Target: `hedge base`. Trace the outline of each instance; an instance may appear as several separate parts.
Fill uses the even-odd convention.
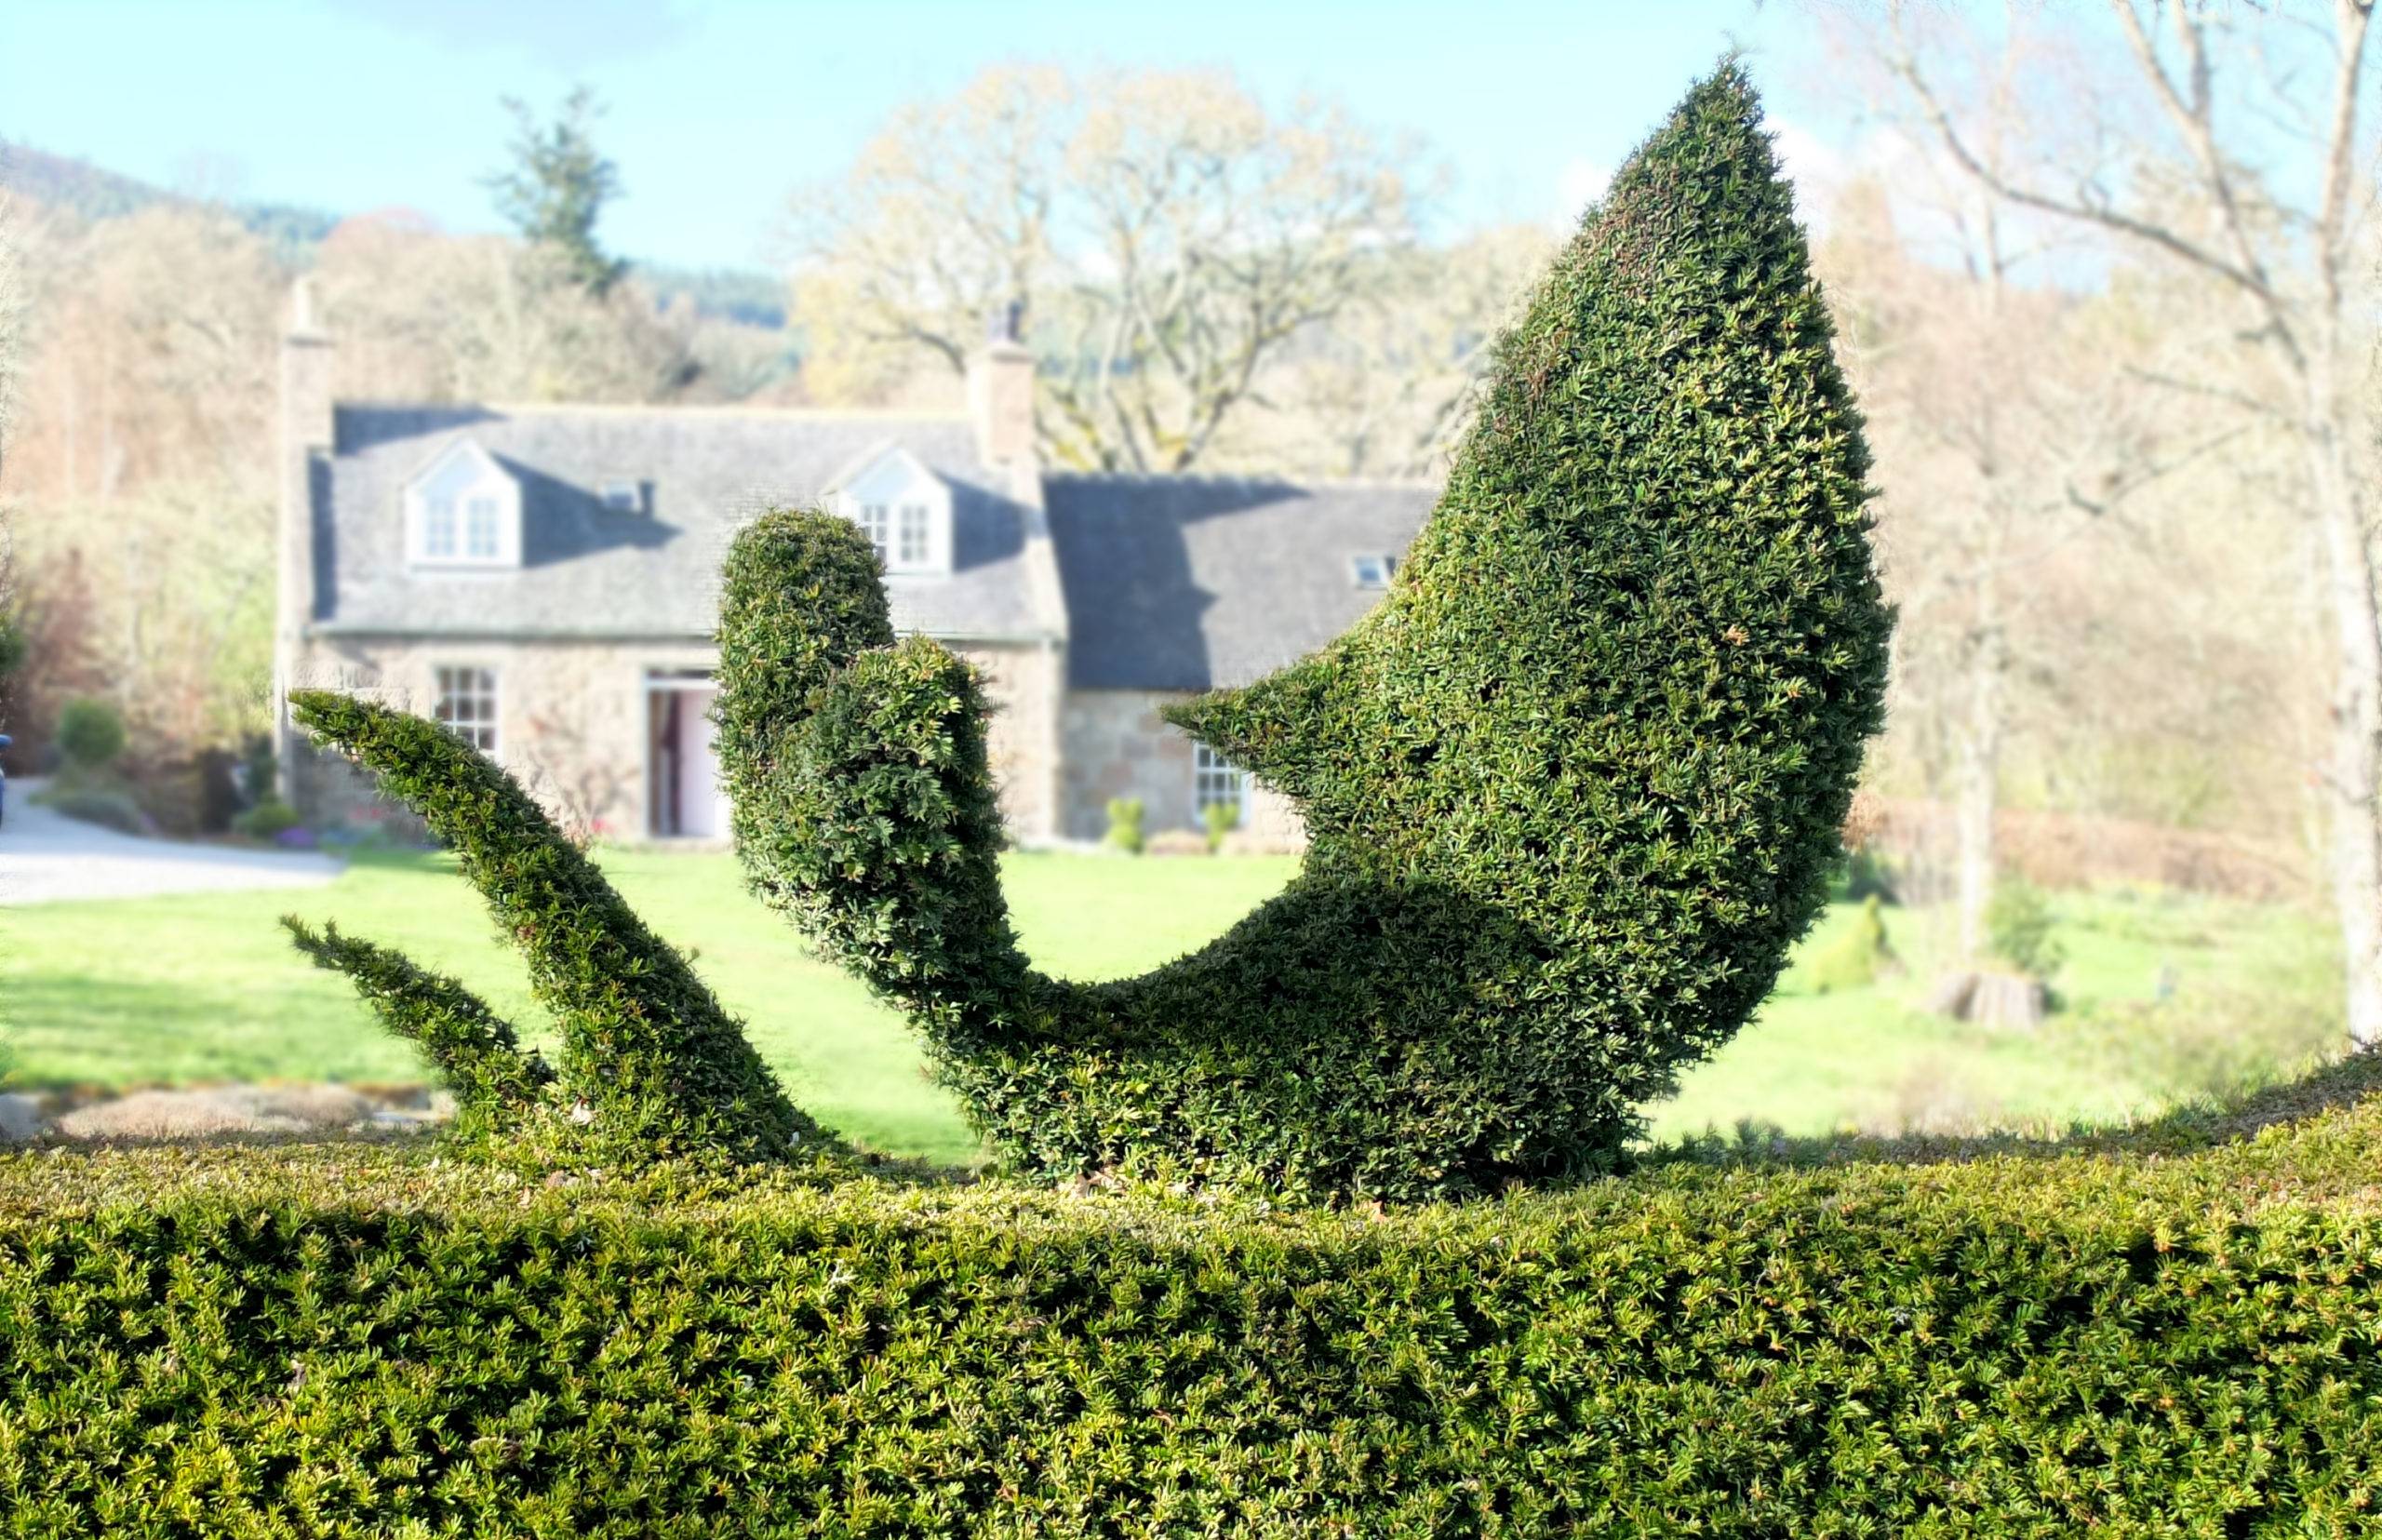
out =
[[[2371,1097],[2186,1156],[1972,1150],[1954,1162],[1739,1166],[1677,1159],[1567,1193],[1372,1215],[1262,1212],[1020,1189],[619,1181],[581,1172],[515,1184],[400,1147],[28,1153],[0,1162],[0,1530],[15,1534],[833,1535],[2372,1534],[2382,1522],[2382,1103]],[[2362,1060],[2323,1082],[2326,1100],[2382,1079]],[[2147,1141],[2175,1148],[2203,1141],[2188,1123]]]

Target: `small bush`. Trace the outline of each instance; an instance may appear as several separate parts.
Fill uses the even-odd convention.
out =
[[[246,838],[268,841],[274,840],[286,831],[298,826],[301,821],[295,810],[278,797],[270,797],[234,816],[232,822],[233,831]]]
[[[1107,828],[1104,839],[1108,845],[1131,854],[1142,854],[1146,845],[1144,827],[1144,805],[1141,798],[1119,797],[1109,799],[1106,805]]]
[[[114,706],[100,700],[79,698],[67,702],[60,712],[55,737],[68,771],[88,776],[105,771],[122,753],[126,743],[126,733],[121,716]]]
[[[155,824],[130,792],[112,786],[69,784],[53,787],[38,799],[42,804],[66,817],[103,826],[127,835],[147,836],[155,833]]]
[[[1201,812],[1208,851],[1211,854],[1220,853],[1230,835],[1238,826],[1240,811],[1236,804],[1210,803]]]
[[[2052,937],[2055,919],[2042,891],[2022,878],[2007,875],[1998,879],[1985,917],[1989,954],[2026,976],[2047,982],[2065,959],[2065,949]]]
[[[1787,1166],[1762,1142],[1580,1189],[1384,1214],[1293,1213],[1024,1191],[702,1180],[428,1166],[418,1153],[343,1147],[0,1155],[0,1507],[11,1534],[539,1535],[584,1540],[744,1537],[1328,1536],[2373,1536],[2382,1426],[2382,1306],[2372,1191],[2382,1105],[2372,1100],[2238,1144],[2175,1145],[2156,1163],[2036,1149],[1907,1169],[1822,1148]]]
[[[1811,965],[1812,984],[1815,993],[1870,987],[1881,975],[1900,968],[1891,945],[1882,912],[1882,900],[1873,892],[1864,902],[1853,923],[1814,957]]]

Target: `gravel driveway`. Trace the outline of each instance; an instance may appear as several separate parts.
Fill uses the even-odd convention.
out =
[[[40,786],[38,782],[16,781],[7,786],[5,821],[0,823],[0,905],[21,905],[78,900],[126,898],[176,893],[319,886],[338,876],[342,864],[331,857],[313,852],[251,850],[131,837],[98,825],[66,818],[31,802],[28,794]]]

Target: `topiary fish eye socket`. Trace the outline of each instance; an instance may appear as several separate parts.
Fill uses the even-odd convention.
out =
[[[1867,550],[1861,423],[1831,354],[1831,329],[1747,80],[1733,62],[1698,87],[1618,174],[1512,330],[1443,497],[1379,607],[1323,653],[1251,686],[1187,701],[1169,717],[1295,800],[1311,835],[1301,876],[1208,949],[1136,980],[1077,986],[1037,974],[1017,950],[996,873],[1003,837],[985,758],[984,703],[970,666],[924,638],[895,639],[866,539],[825,514],[774,512],[742,534],[728,562],[721,621],[721,755],[734,796],[737,845],[757,890],[920,1025],[940,1069],[1007,1163],[1044,1174],[1106,1169],[1318,1193],[1412,1199],[1492,1189],[1509,1179],[1609,1167],[1639,1124],[1635,1109],[1741,1027],[1820,906],[1865,739],[1880,725],[1889,623]]]
[[[756,890],[918,1025],[939,1071],[1008,1166],[1046,1176],[1105,1170],[1312,1198],[1429,1199],[1614,1165],[1646,1103],[1740,1028],[1821,906],[1865,741],[1880,725],[1890,621],[1870,566],[1861,422],[1832,356],[1830,326],[1747,80],[1733,61],[1698,86],[1620,171],[1509,333],[1443,496],[1377,609],[1321,653],[1250,687],[1188,700],[1169,717],[1296,802],[1311,842],[1291,886],[1200,952],[1132,981],[1075,985],[1037,973],[1018,950],[997,874],[1004,839],[984,745],[985,703],[970,666],[926,638],[895,638],[872,546],[854,526],[822,513],[773,511],[741,533],[726,563],[719,625],[719,751],[739,851]],[[367,944],[299,934],[317,961],[350,972],[392,1027],[422,1040],[490,1123],[511,1107],[561,1108],[615,1145],[769,1158],[823,1144],[679,956],[656,940],[502,772],[431,725],[332,696],[300,700],[306,724],[370,765],[447,839],[530,960],[533,984],[565,1026],[559,1070],[521,1058],[510,1028],[454,984]]]

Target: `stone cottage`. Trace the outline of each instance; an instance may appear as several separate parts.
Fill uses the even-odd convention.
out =
[[[1013,339],[993,340],[970,364],[965,413],[943,415],[665,407],[427,405],[333,400],[331,343],[312,323],[301,288],[282,357],[282,463],[276,688],[341,688],[435,717],[513,770],[568,822],[614,839],[703,841],[727,835],[709,727],[718,565],[736,529],[769,506],[822,506],[855,521],[877,545],[897,628],[930,635],[977,664],[996,706],[989,744],[1011,834],[1027,845],[1099,838],[1109,797],[1140,797],[1150,831],[1197,827],[1210,802],[1235,804],[1249,842],[1287,848],[1299,840],[1294,813],[1279,799],[1158,718],[1165,701],[1251,680],[1327,643],[1372,604],[1437,495],[1429,486],[1058,474],[1037,463],[1031,354]],[[331,821],[378,815],[369,785],[305,745],[282,715],[284,782],[303,813]]]

